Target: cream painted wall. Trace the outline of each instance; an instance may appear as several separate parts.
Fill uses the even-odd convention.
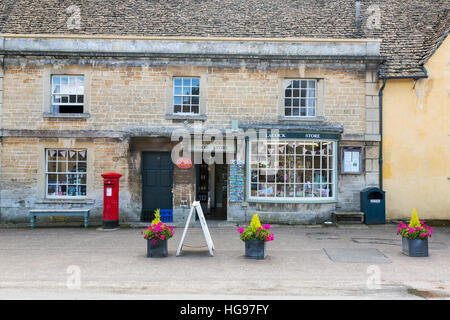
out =
[[[441,219],[450,220],[450,37],[447,38],[425,65],[430,77],[415,81],[408,79],[400,80],[388,79],[383,95],[383,187],[386,192],[386,219],[410,218],[413,208],[416,208],[420,219]]]

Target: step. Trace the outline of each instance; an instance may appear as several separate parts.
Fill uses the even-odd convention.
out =
[[[334,223],[349,224],[362,224],[364,221],[364,212],[356,211],[336,211],[332,213],[333,221]]]

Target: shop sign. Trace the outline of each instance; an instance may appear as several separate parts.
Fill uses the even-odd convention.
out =
[[[274,133],[270,132],[267,133],[266,138],[273,139],[273,138],[282,139],[304,139],[325,140],[339,140],[340,134],[328,133],[322,133],[312,132],[314,133],[308,132],[293,132],[289,131],[287,132],[278,132]]]
[[[216,152],[229,153],[233,153],[235,152],[235,148],[234,141],[231,143],[223,143],[225,144],[217,143],[218,144],[211,143],[207,143],[197,144],[193,143],[192,146],[192,151],[195,152]]]

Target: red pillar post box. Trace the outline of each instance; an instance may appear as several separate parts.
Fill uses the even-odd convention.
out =
[[[119,227],[119,180],[122,175],[118,173],[106,173],[101,175],[104,179],[104,191],[103,214],[103,229],[113,229]]]

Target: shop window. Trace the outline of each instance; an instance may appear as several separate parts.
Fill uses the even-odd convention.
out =
[[[316,104],[317,80],[293,79],[288,79],[284,81],[284,115],[287,117],[316,117]]]
[[[76,75],[54,75],[52,78],[52,94],[51,101],[52,108],[51,112],[54,114],[73,113],[84,113],[84,76]]]
[[[200,102],[200,78],[175,77],[173,80],[173,86],[174,90],[173,99],[173,112],[176,114],[199,114]]]
[[[251,141],[249,154],[250,160],[250,199],[271,199],[292,200],[315,199],[334,199],[335,185],[335,141],[319,141],[279,140],[278,142],[264,141]]]
[[[46,197],[81,197],[86,196],[87,180],[87,149],[46,149]]]

